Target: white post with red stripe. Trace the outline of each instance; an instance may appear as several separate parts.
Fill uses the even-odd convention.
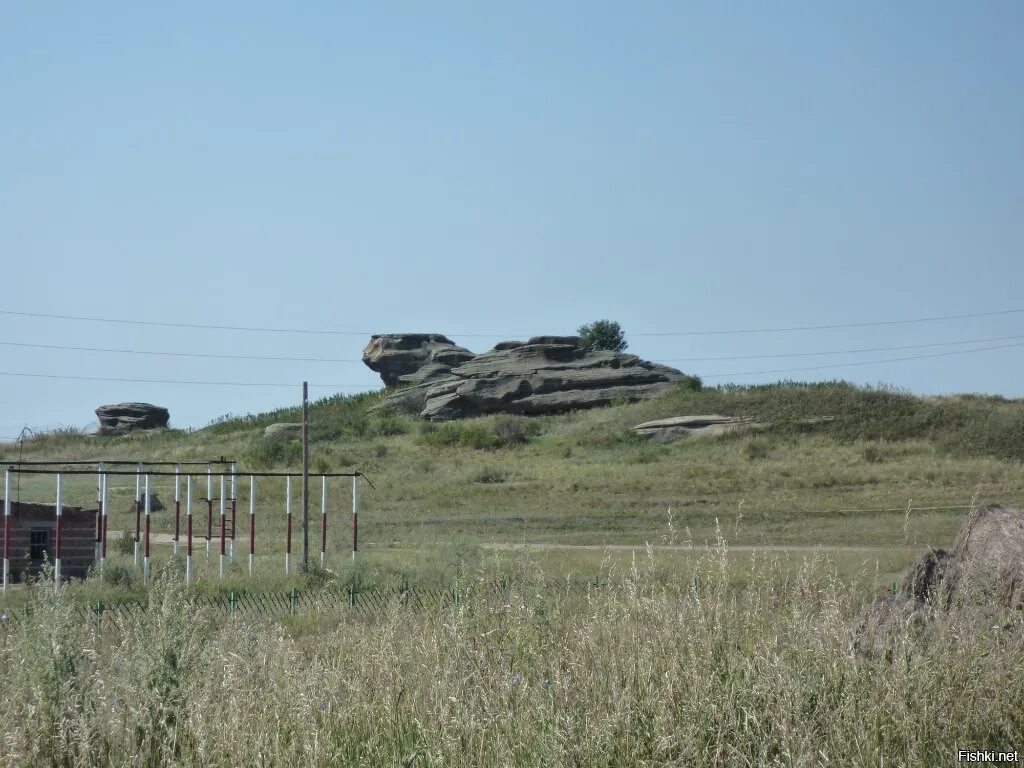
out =
[[[352,502],[352,530],[353,532],[352,557],[354,563],[358,549],[358,522],[359,500],[359,475],[353,475]]]
[[[145,519],[144,542],[143,571],[143,583],[148,584],[150,572],[150,549],[151,527],[151,504],[150,477],[148,473],[145,478],[145,490],[144,511]]]
[[[179,553],[180,527],[180,513],[181,509],[180,492],[180,466],[176,464],[175,469],[174,490],[175,512],[175,523],[173,545],[173,553],[176,557]]]
[[[136,520],[133,565],[138,566],[140,554],[140,537],[141,493],[141,463],[137,465],[135,496],[135,510]]]
[[[102,565],[103,556],[102,547],[102,528],[103,494],[102,490],[104,477],[103,470],[103,463],[99,462],[97,468],[97,514],[95,524],[94,560],[98,561]]]
[[[249,516],[250,520],[249,537],[249,575],[252,576],[254,572],[255,537],[256,499],[256,493],[255,476],[250,476],[250,511]]]
[[[102,571],[105,564],[107,549],[107,535],[109,519],[108,502],[108,476],[105,471],[101,480],[101,506],[100,510],[101,518],[100,566]]]
[[[61,579],[61,556],[62,534],[62,509],[63,505],[62,494],[62,475],[58,472],[57,477],[56,500],[56,522],[55,529],[54,586],[55,590],[59,588]]]
[[[232,462],[230,466],[231,476],[231,525],[230,548],[230,559],[233,565],[236,560],[236,556],[235,547],[236,543],[237,515],[237,484],[236,465]]]
[[[325,567],[325,562],[327,542],[327,477],[322,475],[321,504],[322,519],[321,538],[321,542],[320,563],[321,567]]]
[[[192,481],[192,474],[186,476],[186,515],[187,519],[186,542],[186,571],[185,575],[186,583],[191,583],[192,577],[193,557],[192,559],[193,539]]]
[[[225,526],[226,522],[225,515],[226,510],[225,506],[226,502],[225,495],[225,478],[222,473],[220,476],[220,495],[219,504],[220,528],[219,575],[222,579],[224,575],[225,557],[226,552],[225,545],[226,530]]]
[[[11,476],[10,471],[8,468],[5,472],[4,492],[3,553],[3,591],[6,592],[9,578],[9,561],[10,547],[9,543],[10,533],[10,525],[11,503],[10,499],[11,491]]]
[[[286,575],[290,573],[291,543],[292,539],[292,505],[291,501],[292,491],[292,479],[290,475],[286,479],[286,540],[285,569]]]

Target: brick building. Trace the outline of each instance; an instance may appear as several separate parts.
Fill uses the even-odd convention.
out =
[[[1,549],[10,553],[10,579],[15,582],[24,580],[25,576],[36,576],[41,570],[45,560],[53,564],[56,554],[56,508],[54,504],[41,504],[12,501],[9,525],[10,545]],[[62,509],[61,526],[61,579],[84,578],[95,559],[96,530],[98,510],[64,505]],[[3,529],[0,527],[0,547],[3,547]]]

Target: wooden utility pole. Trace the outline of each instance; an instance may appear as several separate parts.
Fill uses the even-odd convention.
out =
[[[308,411],[308,383],[304,381],[302,399],[302,466],[303,479],[302,486],[302,519],[303,541],[303,558],[302,565],[303,571],[307,571],[309,566],[309,434]]]

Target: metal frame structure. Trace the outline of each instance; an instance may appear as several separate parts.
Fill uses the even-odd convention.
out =
[[[14,475],[43,475],[56,477],[56,527],[54,561],[55,587],[59,586],[61,578],[61,527],[65,476],[97,476],[97,559],[102,570],[107,557],[107,534],[109,518],[108,490],[110,477],[136,477],[135,505],[136,525],[133,563],[142,565],[144,584],[150,580],[152,524],[151,478],[174,477],[175,514],[173,548],[175,554],[179,553],[181,525],[181,467],[207,466],[207,496],[201,500],[207,502],[208,520],[206,540],[208,563],[213,532],[213,478],[219,478],[219,576],[224,577],[226,562],[235,562],[236,517],[238,484],[236,462],[222,459],[208,462],[147,462],[116,460],[57,462],[39,461],[11,463],[5,470],[4,488],[3,559],[3,588],[5,592],[10,579],[10,547],[11,481]],[[292,479],[305,476],[301,473],[287,472],[249,472],[250,488],[248,572],[252,576],[255,571],[256,537],[256,478],[285,478],[285,573],[291,574],[292,524]],[[306,477],[319,477],[321,481],[321,542],[320,565],[326,567],[328,499],[328,480],[334,478],[352,477],[352,557],[354,561],[358,547],[359,480],[366,478],[360,471],[343,473],[315,473]],[[193,485],[194,474],[185,472],[186,551],[185,576],[187,583],[194,579],[193,554]],[[228,466],[227,471],[213,472],[214,463]],[[174,466],[173,472],[147,468]],[[65,468],[96,464],[96,469]],[[116,466],[135,466],[134,470],[109,468]],[[227,516],[231,518],[229,532]]]

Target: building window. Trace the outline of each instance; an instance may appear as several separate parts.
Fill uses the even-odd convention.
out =
[[[30,533],[30,558],[33,560],[41,560],[49,549],[50,530],[46,529],[33,529]]]

